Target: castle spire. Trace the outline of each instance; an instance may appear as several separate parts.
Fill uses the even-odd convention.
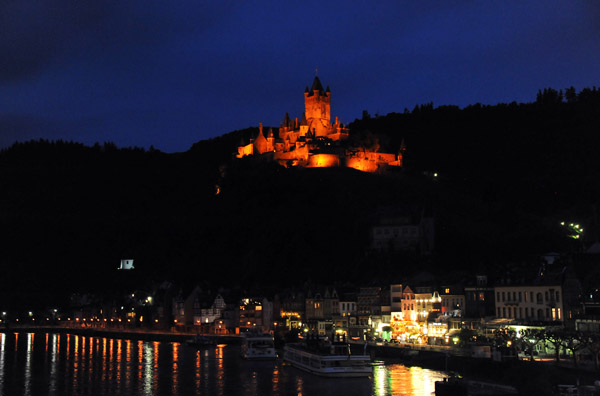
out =
[[[315,76],[315,78],[313,81],[312,87],[311,88],[311,92],[317,91],[320,93],[324,92],[324,90],[318,76]]]

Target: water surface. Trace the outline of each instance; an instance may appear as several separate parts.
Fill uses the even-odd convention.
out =
[[[175,342],[154,342],[50,333],[0,333],[0,396],[56,395],[93,396],[172,395],[176,396],[191,395],[213,396],[248,395],[254,396],[273,395],[287,396],[291,395],[314,396],[320,395],[341,396],[358,395],[387,396],[431,396],[434,391],[434,382],[444,377],[443,372],[382,362],[374,367],[373,376],[369,378],[347,379],[323,378],[301,371],[280,361],[250,362],[240,358],[240,346],[222,345],[199,349]]]

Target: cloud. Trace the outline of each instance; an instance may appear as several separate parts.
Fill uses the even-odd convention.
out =
[[[17,81],[31,76],[41,71],[47,64],[60,58],[100,52],[105,56],[107,49],[150,44],[166,40],[175,35],[187,32],[197,32],[210,27],[226,16],[231,6],[228,0],[208,5],[189,0],[184,0],[165,6],[161,1],[137,0],[98,0],[92,1],[70,0],[3,0],[0,4],[0,82]]]

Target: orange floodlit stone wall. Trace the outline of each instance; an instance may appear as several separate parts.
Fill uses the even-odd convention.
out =
[[[314,154],[309,157],[307,167],[336,167],[340,166],[340,159],[338,155],[334,154]]]

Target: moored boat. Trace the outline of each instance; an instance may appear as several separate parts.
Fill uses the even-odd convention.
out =
[[[215,344],[215,342],[211,338],[204,336],[197,335],[192,339],[186,340],[186,344],[190,346],[199,348],[211,346]]]
[[[277,358],[277,356],[274,345],[274,339],[272,335],[268,334],[246,334],[243,339],[242,348],[242,357],[249,360],[272,360]]]
[[[366,377],[372,375],[372,367],[370,355],[359,355],[351,353],[350,345],[346,342],[345,337],[336,336],[333,341],[319,339],[318,337],[310,337],[300,343],[287,344],[284,348],[284,360],[295,367],[321,376],[330,377]]]

